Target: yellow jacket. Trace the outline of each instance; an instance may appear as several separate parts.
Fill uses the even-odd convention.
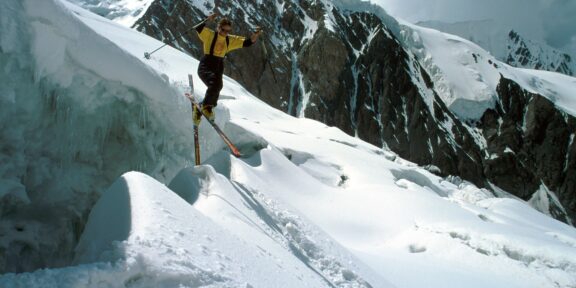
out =
[[[205,55],[210,55],[212,47],[213,45],[213,55],[219,57],[223,58],[228,52],[245,47],[249,47],[252,43],[251,40],[245,37],[233,35],[223,36],[210,29],[203,26],[202,24],[197,30],[199,37],[203,43],[203,49]],[[214,39],[215,35],[218,38]]]

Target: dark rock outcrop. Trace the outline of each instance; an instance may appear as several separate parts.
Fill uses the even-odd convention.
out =
[[[576,213],[576,186],[574,181],[576,174],[575,158],[576,146],[573,140],[576,132],[576,118],[556,108],[552,102],[543,96],[528,92],[511,80],[502,77],[497,89],[500,100],[495,110],[489,110],[484,113],[479,128],[483,129],[487,145],[487,150],[490,155],[484,162],[484,168],[487,178],[495,184],[508,191],[512,191],[516,195],[528,201],[543,183],[552,191],[556,192],[567,213],[573,218]]]

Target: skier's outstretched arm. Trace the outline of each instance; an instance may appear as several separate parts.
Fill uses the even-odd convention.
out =
[[[244,48],[248,47],[255,43],[263,31],[261,27],[257,27],[255,32],[248,38],[245,39],[242,46]]]
[[[206,22],[210,22],[214,21],[214,19],[220,14],[217,12],[210,14],[207,18],[195,26],[195,28],[198,34],[200,34],[204,28],[206,23]]]
[[[263,31],[261,27],[257,26],[259,27],[256,27],[256,31],[250,36],[250,39],[252,43],[255,43]]]

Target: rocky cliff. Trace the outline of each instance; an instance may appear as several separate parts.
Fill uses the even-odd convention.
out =
[[[500,187],[508,191],[513,191],[518,196],[526,200],[532,198],[535,191],[544,189],[556,192],[569,215],[573,217],[576,213],[576,145],[573,140],[576,132],[576,118],[557,109],[552,102],[540,95],[528,92],[511,80],[502,78],[498,87],[498,92],[500,100],[495,109],[491,109],[485,112],[481,122],[478,126],[483,130],[487,145],[486,150],[488,154],[484,162],[484,170],[487,178]],[[554,209],[553,214],[564,214]]]
[[[572,58],[567,54],[548,47],[544,47],[530,40],[524,38],[518,33],[512,30],[508,35],[507,47],[508,51],[505,62],[515,67],[519,67],[531,69],[543,70],[556,72],[568,75],[574,75]]]

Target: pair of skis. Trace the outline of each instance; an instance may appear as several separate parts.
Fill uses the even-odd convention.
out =
[[[238,149],[225,134],[217,125],[214,121],[208,118],[201,109],[198,103],[195,99],[193,95],[194,94],[193,75],[188,74],[189,85],[191,90],[190,93],[185,93],[185,96],[189,99],[191,103],[192,111],[196,108],[215,130],[217,133],[227,145],[234,156],[238,157],[242,156]],[[200,149],[199,140],[199,125],[194,124],[194,136],[195,158],[195,165],[200,165],[201,163]],[[194,117],[193,112],[192,113],[192,117]]]

